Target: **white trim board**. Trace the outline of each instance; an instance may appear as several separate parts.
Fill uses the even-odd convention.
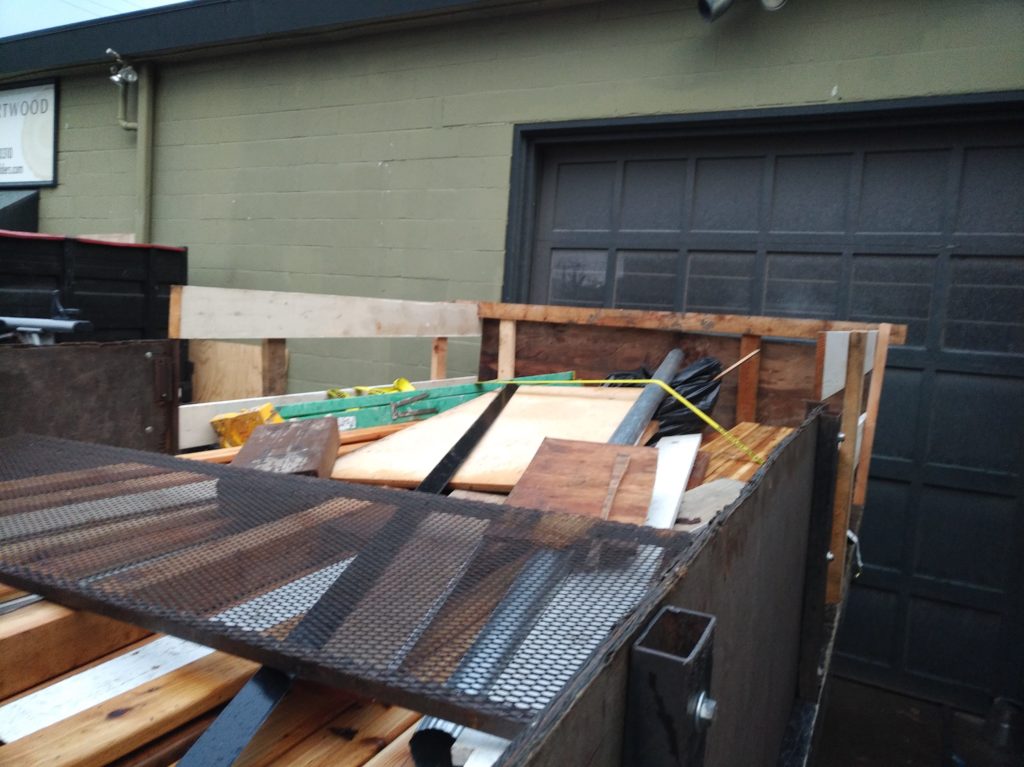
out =
[[[851,331],[824,331],[825,347],[821,387],[818,399],[824,400],[844,389],[846,384],[846,372],[849,349],[849,340]],[[878,335],[878,331],[866,331],[867,339],[863,374],[870,372],[873,368]]]
[[[423,338],[478,336],[482,333],[476,302],[434,302],[275,291],[264,291],[194,286],[173,286],[169,335],[174,338],[191,339],[340,338],[415,337]]]
[[[286,405],[325,400],[327,396],[326,390],[291,394],[179,405],[178,414],[178,451],[217,444],[217,436],[210,424],[212,418],[221,414],[256,408],[264,404]],[[453,386],[474,383],[478,380],[474,375],[454,378],[412,382],[417,391],[446,386]],[[342,390],[349,394],[355,394],[353,387]]]

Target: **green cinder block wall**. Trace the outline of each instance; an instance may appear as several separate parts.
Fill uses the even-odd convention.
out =
[[[328,43],[296,42],[289,47],[163,63],[158,68],[153,234],[157,242],[188,245],[192,284],[423,299],[497,299],[501,289],[513,129],[515,123],[679,113],[1024,89],[1024,4],[1016,0],[792,0],[778,13],[764,13],[756,2],[740,2],[715,24],[704,23],[691,2],[635,0],[591,3],[503,17],[380,33]],[[131,232],[134,200],[134,136],[115,125],[116,95],[100,66],[94,75],[62,79],[59,145],[59,187],[42,193],[42,230],[76,233]],[[427,375],[430,342],[407,340],[334,342],[291,340],[291,391]],[[453,341],[449,363],[451,374],[474,373],[477,349],[471,341]]]

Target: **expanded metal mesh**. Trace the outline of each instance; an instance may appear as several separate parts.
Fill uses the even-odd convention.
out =
[[[402,491],[270,474],[41,437],[18,437],[0,441],[0,577],[48,596],[221,648],[280,668],[419,709],[508,733],[532,719],[595,657],[613,627],[624,618],[690,544],[688,535],[610,523],[573,515],[537,512]]]

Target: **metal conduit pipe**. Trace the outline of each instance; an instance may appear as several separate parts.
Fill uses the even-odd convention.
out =
[[[656,384],[648,384],[609,440],[609,444],[620,445],[635,445],[652,419],[666,392]],[[679,372],[684,358],[682,350],[674,349],[665,358],[652,377],[667,383]]]

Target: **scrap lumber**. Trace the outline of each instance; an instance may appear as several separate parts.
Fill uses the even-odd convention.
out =
[[[328,478],[337,458],[339,446],[339,434],[335,420],[330,418],[321,418],[262,425],[256,428],[232,462],[233,466],[282,473]]]
[[[0,747],[0,766],[11,767],[33,764],[44,764],[65,767],[100,767],[145,745],[155,738],[169,732],[226,701],[235,694],[257,667],[253,662],[216,652],[147,684],[112,698],[42,730]]]
[[[884,323],[879,326],[878,338],[876,343],[870,384],[866,404],[866,417],[858,462],[858,470],[854,486],[853,503],[854,507],[863,507],[865,503],[871,460],[888,354],[892,325]]]
[[[818,332],[833,330],[870,330],[878,326],[867,323],[841,321],[757,316],[727,315],[640,310],[481,302],[479,306],[479,318],[510,321],[675,331],[704,334],[708,333],[783,337],[816,340]],[[905,343],[906,325],[893,327],[892,343]]]
[[[479,336],[480,330],[476,304],[467,302],[432,302],[288,292],[188,286],[171,286],[168,337],[187,339],[261,339],[421,337],[429,338]]]
[[[722,437],[718,437],[701,448],[701,452],[709,456],[709,463],[704,482],[722,478],[729,478],[747,482],[761,466],[741,450]],[[753,452],[765,458],[792,432],[794,428],[765,425],[754,423],[740,423],[728,432],[747,445]]]
[[[235,767],[264,767],[276,763],[287,752],[331,723],[341,714],[362,705],[351,693],[306,681],[297,681],[247,745],[234,763]]]
[[[357,448],[399,431],[409,426],[415,422],[408,422],[339,432],[338,455],[350,453],[352,448]],[[176,457],[205,462],[225,464],[231,463],[241,450],[243,446],[235,446],[226,448],[218,448],[209,450],[178,454]]]
[[[509,492],[523,474],[545,437],[605,443],[640,393],[639,389],[522,386],[452,480],[452,487],[493,492]],[[440,460],[496,395],[488,393],[338,460],[331,475],[334,479],[414,488]]]
[[[657,446],[658,456],[658,466],[650,505],[647,513],[646,522],[650,526],[665,529],[671,528],[675,522],[698,455],[702,439],[700,434],[686,434],[666,437],[660,440]]]
[[[197,403],[219,401],[261,396],[263,392],[262,369],[262,349],[259,345],[207,340],[193,340],[188,344],[189,360],[193,365],[192,388],[192,402]]]
[[[736,420],[740,422],[757,420],[757,412],[760,366],[761,337],[756,335],[744,334],[741,338],[739,355],[742,359],[749,360],[740,367],[737,388]]]
[[[27,689],[149,635],[148,631],[88,612],[71,610],[49,602],[39,602],[0,616],[0,658],[3,664],[3,673],[0,677],[0,700]]]
[[[842,600],[844,591],[844,574],[846,570],[847,539],[858,455],[857,436],[860,422],[865,367],[872,363],[867,358],[869,348],[873,352],[870,336],[875,335],[862,332],[851,332],[849,336],[845,386],[843,393],[843,407],[841,421],[841,431],[846,435],[839,448],[834,500],[830,551],[834,555],[828,566],[826,601],[830,604],[836,604]]]
[[[547,438],[542,443],[522,476],[508,496],[507,505],[588,516],[602,516],[613,521],[640,525],[645,522],[653,491],[658,462],[658,451],[654,448],[626,446]],[[618,482],[614,483],[617,460],[627,459]]]
[[[365,764],[374,764],[374,757],[387,751],[390,744],[407,732],[410,738],[413,726],[420,718],[420,714],[402,708],[374,702],[357,702],[342,712],[322,728],[270,763],[282,767],[311,767],[315,765],[330,765],[334,767],[360,767]],[[399,743],[390,753],[403,750],[408,755],[408,737]]]

